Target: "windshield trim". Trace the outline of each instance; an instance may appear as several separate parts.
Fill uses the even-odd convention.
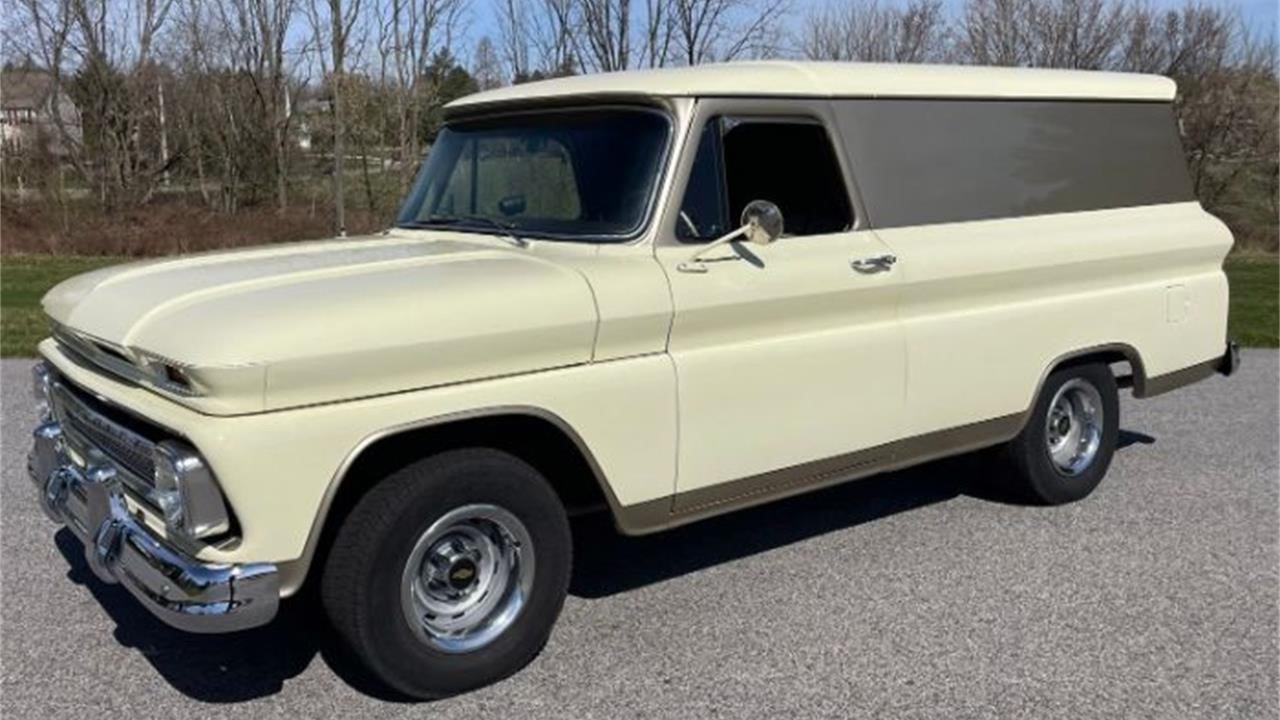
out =
[[[669,169],[675,133],[675,121],[671,112],[665,108],[648,104],[609,103],[506,109],[489,113],[470,114],[447,122],[444,127],[481,122],[510,117],[560,115],[571,113],[621,111],[650,113],[660,117],[664,123],[665,136],[662,144],[661,157],[654,174],[641,218],[634,228],[622,233],[601,234],[597,233],[570,234],[535,230],[517,226],[515,230],[521,238],[573,243],[624,244],[644,236],[654,224],[659,197]],[[457,225],[435,224],[425,221],[402,221],[405,208],[403,204],[397,212],[395,227],[399,229],[418,230],[444,230],[500,237],[502,233],[489,228]],[[409,200],[410,195],[406,195],[405,202]]]

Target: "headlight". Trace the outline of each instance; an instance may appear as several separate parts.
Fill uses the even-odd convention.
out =
[[[43,422],[51,417],[51,411],[50,388],[52,380],[52,371],[46,362],[39,362],[32,367],[33,394],[39,419]]]
[[[167,527],[193,539],[208,537],[227,531],[230,525],[227,509],[221,493],[204,460],[195,449],[179,441],[167,440],[156,444],[154,451],[154,499],[162,511]]]

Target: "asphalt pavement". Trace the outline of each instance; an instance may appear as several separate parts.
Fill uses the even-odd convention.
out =
[[[445,701],[412,705],[384,695],[332,646],[331,636],[313,612],[296,601],[266,628],[230,636],[195,636],[168,629],[135,604],[126,592],[91,578],[76,540],[44,519],[24,470],[29,430],[34,421],[26,360],[1,363],[0,525],[0,714],[7,718],[234,717],[608,718],[881,717],[940,718],[1275,718],[1280,712],[1278,385],[1280,352],[1245,351],[1242,372],[1144,402],[1123,398],[1121,445],[1108,477],[1089,499],[1066,507],[1040,508],[1014,505],[982,488],[983,465],[971,456],[859,482],[645,538],[622,538],[602,516],[575,523],[577,562],[567,605],[547,647],[526,669],[500,684]]]

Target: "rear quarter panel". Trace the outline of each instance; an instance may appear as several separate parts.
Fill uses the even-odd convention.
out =
[[[908,344],[907,434],[914,435],[1021,412],[1031,405],[1041,379],[1057,358],[1086,348],[1120,343],[1137,349],[1147,378],[1170,373],[1221,355],[1226,334],[1228,287],[1221,265],[1233,241],[1227,228],[1193,201],[1163,205],[889,229],[877,231],[899,257],[903,281],[900,312]]]

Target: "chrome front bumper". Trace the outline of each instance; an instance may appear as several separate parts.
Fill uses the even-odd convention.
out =
[[[35,428],[33,447],[28,457],[28,472],[38,488],[41,507],[52,520],[66,525],[84,544],[87,563],[94,573],[106,583],[120,583],[156,616],[171,626],[190,632],[205,633],[230,632],[266,624],[276,615],[279,601],[279,576],[276,566],[267,562],[234,565],[206,563],[192,558],[152,532],[130,513],[113,466],[81,467],[67,454],[61,426],[55,421],[48,421]]]

